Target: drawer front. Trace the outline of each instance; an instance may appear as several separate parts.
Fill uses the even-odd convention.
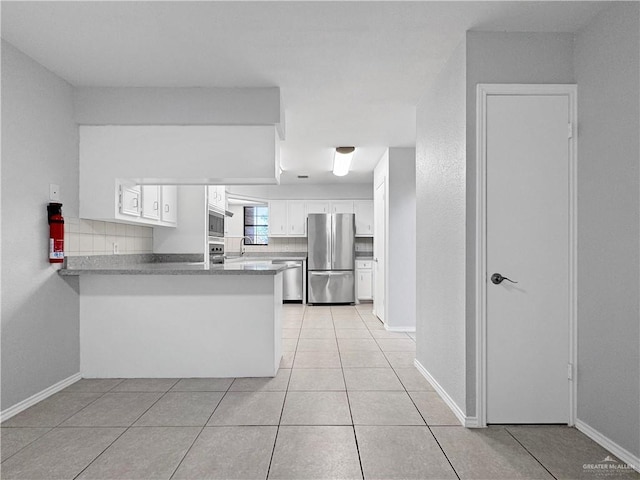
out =
[[[372,267],[372,263],[374,263],[370,260],[357,260],[356,263],[356,268],[359,269],[371,269]]]

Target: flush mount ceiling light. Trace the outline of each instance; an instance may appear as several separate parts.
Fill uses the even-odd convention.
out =
[[[336,147],[334,155],[333,174],[337,176],[344,176],[348,174],[351,162],[355,151],[355,147],[352,146],[348,147]]]

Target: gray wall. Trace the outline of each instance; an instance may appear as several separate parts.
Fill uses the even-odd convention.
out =
[[[418,358],[462,409],[466,399],[466,415],[475,416],[475,269],[475,100],[477,83],[578,83],[578,165],[578,418],[635,455],[640,454],[640,417],[637,412],[640,401],[640,310],[639,303],[640,281],[640,228],[639,61],[639,4],[628,2],[611,5],[577,34],[547,34],[468,32],[464,52],[456,51],[435,84],[431,85],[418,107],[417,144],[417,234],[424,248],[418,249]],[[448,259],[446,290],[434,281],[444,272],[443,259]],[[455,311],[456,297],[461,304],[466,300],[466,312]],[[466,104],[459,96],[458,88],[465,88]],[[467,260],[464,266],[459,265],[456,255]],[[448,215],[438,216],[438,209],[446,209]],[[461,145],[460,136],[466,136],[466,145]],[[466,317],[466,325],[460,325],[460,317]],[[460,348],[460,341],[466,342],[466,351]],[[461,109],[466,119],[459,119]]]
[[[180,253],[201,254],[207,251],[207,227],[208,223],[206,199],[206,186],[198,185],[178,185],[177,190],[177,214],[178,222],[176,228],[167,228],[159,227],[154,229],[153,240],[153,253]]]
[[[465,153],[466,131],[466,49],[464,41],[455,51],[446,66],[419,102],[417,109],[416,166],[416,233],[420,243],[416,254],[417,324],[417,359],[429,372],[464,412],[465,408],[465,223],[466,188],[465,177],[466,160]]]
[[[74,93],[75,116],[78,124],[93,125],[265,125],[281,123],[280,92],[278,87],[251,88],[166,88],[140,87],[136,88],[118,87],[76,87]]]
[[[388,250],[389,258],[387,263],[389,270],[387,277],[389,282],[388,289],[388,315],[385,320],[389,327],[411,329],[415,328],[416,308],[416,189],[415,148],[389,148],[389,190],[388,194],[389,204],[389,246]]]
[[[61,185],[63,214],[78,217],[78,133],[73,114],[73,94],[71,86],[7,43],[2,41],[2,241],[2,366],[1,370],[2,384],[1,409],[5,409],[79,371],[79,303],[77,286],[58,277],[56,268],[48,263],[48,229],[46,211],[49,195],[49,183]]]
[[[639,268],[640,262],[638,241],[640,237],[639,216],[639,165],[640,151],[638,133],[640,129],[639,46],[640,42],[639,3],[612,5],[577,34],[575,48],[575,68],[578,87],[579,136],[578,197],[578,335],[578,418],[636,455],[640,455],[640,373]]]
[[[573,83],[573,34],[468,32],[465,40],[455,52],[435,83],[431,85],[418,106],[417,143],[417,233],[419,238],[417,282],[418,342],[417,358],[445,389],[467,416],[475,416],[475,183],[476,87],[478,83]],[[446,286],[441,283],[441,278],[447,278]]]
[[[565,33],[523,33],[467,32],[467,190],[466,243],[467,259],[466,270],[467,294],[466,298],[467,334],[467,415],[475,416],[475,368],[475,274],[475,236],[476,148],[476,86],[480,83],[575,83],[573,71],[573,34]]]

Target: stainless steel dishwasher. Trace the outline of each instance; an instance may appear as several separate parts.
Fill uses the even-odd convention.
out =
[[[272,264],[285,264],[291,267],[284,271],[283,272],[283,301],[303,301],[303,260],[274,260]]]

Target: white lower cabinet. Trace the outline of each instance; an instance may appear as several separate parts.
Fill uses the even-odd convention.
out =
[[[356,294],[358,300],[373,300],[373,280],[372,260],[356,260]]]

